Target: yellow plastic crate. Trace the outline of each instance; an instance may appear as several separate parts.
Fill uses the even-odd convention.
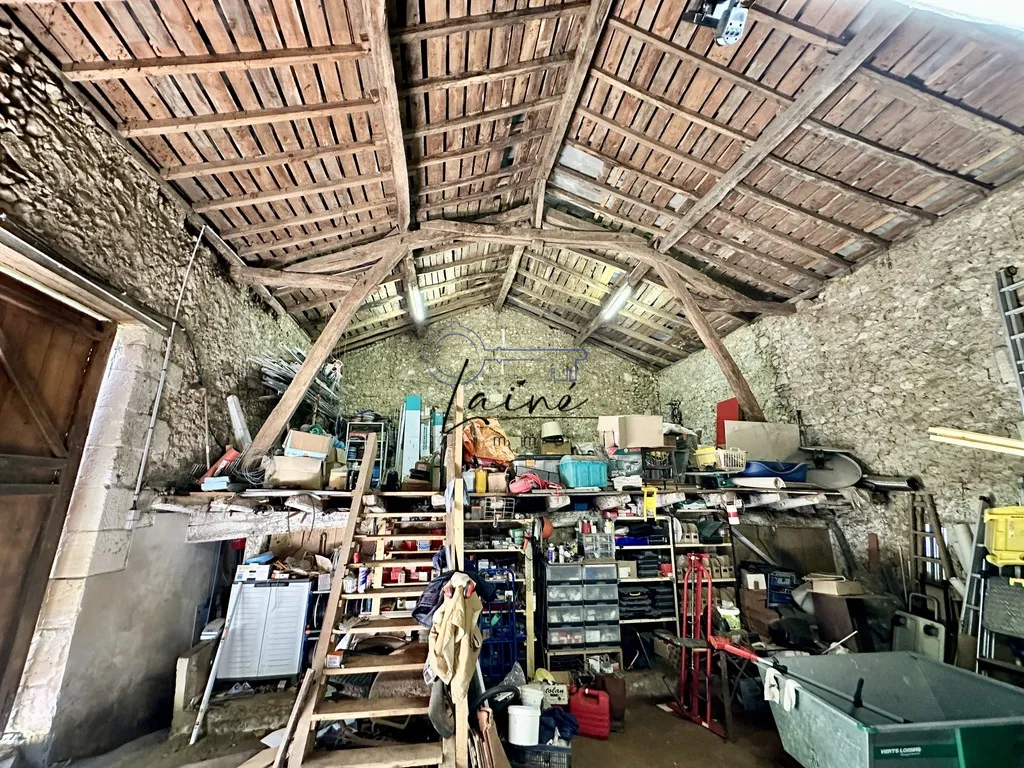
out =
[[[985,559],[999,567],[1011,565],[1024,565],[1024,506],[995,508],[988,510],[984,513],[985,531],[985,545],[989,553]]]
[[[694,462],[698,468],[702,470],[714,467],[718,461],[718,452],[716,446],[699,446],[694,453]]]

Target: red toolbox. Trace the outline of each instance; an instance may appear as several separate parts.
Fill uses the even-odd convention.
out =
[[[570,697],[569,708],[570,713],[577,718],[580,727],[579,734],[583,736],[600,739],[609,739],[611,727],[610,700],[607,692],[585,688],[579,690]]]

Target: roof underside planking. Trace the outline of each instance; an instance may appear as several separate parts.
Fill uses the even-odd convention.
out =
[[[408,282],[417,280],[431,323],[489,304],[522,311],[652,369],[664,368],[702,346],[651,258],[663,254],[681,269],[681,278],[720,335],[750,321],[761,311],[791,311],[794,301],[816,295],[826,283],[1020,175],[1024,164],[1024,54],[1016,37],[916,10],[857,61],[852,74],[827,85],[821,103],[786,130],[744,177],[730,180],[728,170],[765,145],[771,125],[808,103],[808,94],[856,36],[893,5],[862,0],[760,0],[738,46],[716,47],[711,31],[682,20],[696,1],[410,0],[383,8],[377,0],[153,0],[48,2],[9,0],[6,10],[248,266],[231,270],[238,281],[263,285],[316,336],[362,273],[381,257],[375,241],[404,237],[414,259],[402,259],[356,310],[335,351],[352,350],[416,327],[409,313]],[[544,190],[544,227],[634,233],[628,248],[607,240],[493,239],[423,228],[431,220],[489,221],[531,229],[538,190]],[[621,312],[608,323],[599,320],[605,302],[628,279],[635,289]]]

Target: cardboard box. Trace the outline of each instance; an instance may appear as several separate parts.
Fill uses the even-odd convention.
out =
[[[289,430],[284,443],[284,453],[286,457],[305,457],[317,459],[321,461],[326,460],[329,454],[333,452],[334,439],[333,435],[320,435],[293,430]]]
[[[636,562],[632,561],[620,561],[617,563],[618,569],[618,579],[635,579],[637,576],[637,571]]]
[[[319,459],[304,457],[277,456],[269,459],[267,467],[267,483],[270,487],[281,488],[294,488],[308,490],[319,490],[323,488],[323,462]]]
[[[347,490],[348,469],[344,466],[334,466],[329,469],[327,485],[327,488],[333,490]]]
[[[487,491],[490,493],[508,493],[508,480],[507,475],[503,472],[491,472],[487,474]]]
[[[560,683],[542,683],[540,686],[544,696],[544,703],[545,707],[558,706],[566,706],[569,702],[569,688],[568,684]]]
[[[663,420],[660,415],[628,415],[619,417],[619,440],[618,444],[620,448],[658,448],[664,446]]]
[[[867,592],[859,582],[841,579],[811,579],[811,591],[817,593],[837,596],[852,595],[860,595]]]

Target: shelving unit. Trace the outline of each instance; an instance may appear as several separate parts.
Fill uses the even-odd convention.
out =
[[[387,422],[348,422],[346,426],[345,446],[346,452],[346,462],[349,469],[349,476],[352,476],[352,466],[358,467],[362,454],[362,449],[369,434],[376,434],[378,449],[374,463],[371,481],[373,485],[383,484],[388,452],[388,427]]]
[[[650,524],[662,525],[668,544],[632,545],[616,545],[616,562],[627,562],[635,560],[631,557],[619,558],[619,552],[651,552],[667,554],[672,569],[669,575],[627,578],[618,580],[621,585],[655,585],[664,584],[670,586],[673,602],[673,611],[671,616],[660,616],[620,618],[619,623],[623,626],[651,624],[672,625],[678,635],[680,626],[679,621],[679,595],[676,586],[677,579],[676,566],[676,545],[671,516],[661,515],[646,519],[638,516],[621,516],[614,519],[617,528],[622,522],[627,525]],[[620,590],[620,614],[622,610],[621,599],[622,590]],[[619,642],[625,642],[624,636]]]

